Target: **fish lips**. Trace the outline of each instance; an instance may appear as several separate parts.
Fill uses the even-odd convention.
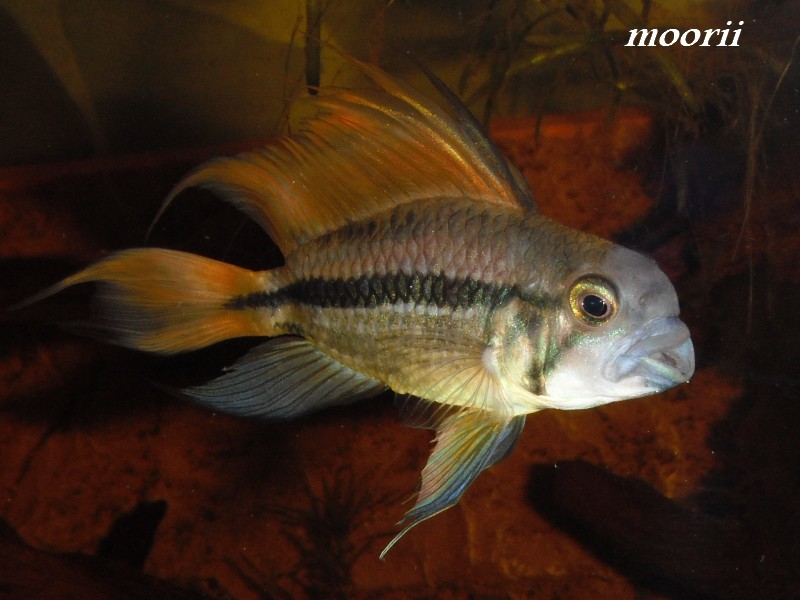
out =
[[[695,359],[693,346],[688,328],[678,317],[658,317],[646,324],[639,334],[631,342],[628,338],[616,354],[616,358],[607,364],[604,375],[609,380],[617,382],[636,377],[641,379],[646,387],[659,392],[688,381],[694,373]]]

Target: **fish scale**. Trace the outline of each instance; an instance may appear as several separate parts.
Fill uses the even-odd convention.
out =
[[[462,199],[438,199],[403,205],[394,210],[401,215],[373,219],[367,224],[358,223],[341,229],[297,248],[286,260],[287,268],[299,279],[325,278],[342,279],[368,274],[404,273],[409,274],[443,273],[452,279],[472,278],[479,281],[503,284],[512,280],[514,267],[509,262],[522,257],[511,245],[524,235],[522,214],[519,210],[489,211],[484,203]],[[528,233],[540,236],[535,228]],[[540,254],[546,254],[549,250],[543,247]]]
[[[282,280],[289,282],[283,287],[233,300],[230,306],[251,309],[283,307],[281,322],[270,325],[271,334],[303,332],[304,337],[344,365],[385,382],[396,391],[435,400],[437,394],[453,395],[462,382],[455,380],[451,386],[440,386],[441,372],[435,368],[429,381],[418,370],[398,367],[396,345],[415,345],[420,334],[427,336],[425,361],[431,365],[447,358],[454,343],[465,342],[477,349],[490,346],[494,333],[490,325],[498,307],[515,295],[523,302],[526,322],[541,323],[543,309],[552,310],[559,304],[546,289],[589,257],[601,255],[609,242],[570,230],[543,217],[530,218],[517,209],[490,210],[482,203],[465,199],[440,199],[401,205],[389,213],[345,227],[298,247],[287,259]],[[524,262],[532,256],[541,261],[558,264],[560,268],[550,273],[551,278],[544,280]],[[541,356],[526,369],[538,377],[550,356]],[[507,411],[502,402],[469,402],[488,410]],[[464,261],[467,251],[485,259],[482,263]]]
[[[430,73],[425,73],[444,101],[440,104],[374,67],[353,61],[378,87],[372,90],[324,90],[305,101],[318,110],[292,130],[298,132],[256,151],[212,160],[185,177],[166,199],[159,216],[177,194],[194,185],[209,189],[248,214],[273,238],[285,258],[285,266],[258,273],[190,253],[154,248],[131,249],[112,254],[36,295],[32,302],[79,283],[97,282],[100,312],[90,331],[97,337],[128,347],[163,354],[191,351],[233,337],[258,336],[266,338],[213,380],[181,391],[189,399],[223,413],[280,420],[374,396],[387,388],[408,397],[401,412],[411,424],[436,430],[435,445],[422,474],[417,500],[381,557],[411,528],[455,504],[478,475],[511,452],[529,414],[545,408],[577,409],[653,394],[688,380],[694,369],[694,353],[688,330],[678,317],[679,305],[673,286],[652,260],[596,237],[561,225],[538,213],[525,180],[505,160],[458,98]]]

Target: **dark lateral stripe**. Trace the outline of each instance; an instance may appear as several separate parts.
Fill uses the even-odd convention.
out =
[[[297,282],[274,292],[260,292],[234,298],[225,306],[235,309],[260,308],[274,308],[289,302],[326,308],[369,308],[398,302],[431,305],[456,309],[482,305],[497,305],[505,299],[513,287],[477,281],[471,278],[451,279],[440,274],[415,275],[393,274],[389,275],[353,278],[345,280],[316,278]]]

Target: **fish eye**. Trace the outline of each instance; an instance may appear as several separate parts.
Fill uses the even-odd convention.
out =
[[[617,294],[612,284],[603,278],[595,275],[589,275],[582,277],[572,284],[569,294],[569,303],[573,314],[580,322],[592,326],[600,326],[611,320],[617,312]]]

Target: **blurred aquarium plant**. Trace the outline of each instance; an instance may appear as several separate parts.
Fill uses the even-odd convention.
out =
[[[657,127],[646,151],[627,167],[641,170],[655,204],[649,215],[633,228],[618,235],[619,242],[675,262],[677,271],[695,281],[690,286],[702,297],[722,278],[733,273],[745,273],[749,283],[744,322],[745,331],[751,332],[755,307],[770,306],[771,288],[755,285],[757,267],[765,258],[769,265],[778,251],[769,239],[780,228],[787,203],[765,190],[770,172],[781,168],[795,143],[798,94],[796,61],[800,7],[777,1],[767,1],[565,0],[490,0],[474,25],[471,52],[459,81],[459,90],[474,109],[481,106],[484,123],[496,115],[534,114],[540,119],[545,113],[578,111],[589,108],[607,108],[611,120],[621,105],[644,108]],[[632,29],[717,29],[742,27],[738,46],[627,46]]]
[[[680,148],[701,138],[713,137],[739,149],[746,165],[743,184],[744,227],[734,249],[735,255],[745,235],[765,128],[779,127],[786,114],[773,114],[773,100],[792,63],[798,41],[796,29],[780,25],[780,2],[719,2],[595,0],[491,0],[476,27],[472,55],[461,77],[460,88],[473,102],[482,101],[484,122],[497,112],[514,113],[522,110],[536,113],[571,110],[593,104],[603,106],[635,105],[648,109],[663,127],[666,146]],[[741,27],[740,45],[720,47],[713,40],[710,46],[644,45],[627,46],[633,29],[704,29]]]
[[[305,479],[302,496],[306,502],[289,505],[271,505],[270,511],[279,521],[281,534],[296,553],[296,561],[292,568],[284,572],[267,572],[244,555],[238,560],[229,560],[230,565],[253,591],[267,592],[266,598],[293,598],[291,590],[302,589],[309,598],[350,598],[355,588],[352,571],[359,558],[371,551],[376,544],[383,543],[393,535],[394,531],[366,533],[363,525],[378,508],[394,505],[403,495],[395,493],[375,494],[373,482],[382,478],[371,472],[356,476],[350,464],[339,466],[331,476],[324,476],[319,483]]]
[[[299,92],[302,83],[303,35],[306,28],[306,0],[229,0],[162,0],[154,2],[139,0],[30,0],[0,0],[0,72],[4,93],[0,95],[0,137],[5,140],[0,150],[0,166],[41,163],[161,149],[211,146],[238,140],[262,139],[273,134],[281,122],[287,99]],[[339,10],[327,11],[328,3],[320,2],[318,13],[326,16],[319,37],[351,53],[348,33],[342,43],[331,31],[366,29],[365,19],[371,19],[373,2],[337,4]]]
[[[48,79],[50,87],[26,83],[0,103],[7,115],[27,103],[31,118],[52,107],[52,102],[37,109],[42,90],[65,97],[81,116],[90,154],[192,145],[268,136],[278,127],[286,99],[307,83],[350,83],[333,48],[375,61],[380,60],[414,73],[408,61],[402,66],[396,56],[408,51],[457,87],[486,122],[492,115],[578,109],[623,102],[648,107],[672,125],[674,137],[696,136],[706,120],[714,118],[752,140],[791,51],[782,36],[773,34],[770,16],[779,12],[777,1],[553,0],[464,0],[459,2],[402,0],[367,0],[355,3],[344,0],[215,0],[110,0],[100,3],[83,0],[0,0],[0,49],[4,50],[0,65],[9,89],[22,79]],[[644,27],[721,28],[728,21],[744,21],[739,47],[626,47],[630,29]],[[25,144],[17,144],[18,155],[0,155],[0,164],[66,157],[25,149]],[[134,120],[154,133],[129,136]],[[38,125],[30,118],[27,134]],[[24,77],[19,70],[39,71]]]

